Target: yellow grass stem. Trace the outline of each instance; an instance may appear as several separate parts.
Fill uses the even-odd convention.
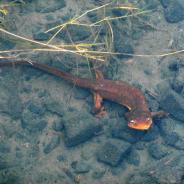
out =
[[[114,35],[112,27],[109,21],[107,19],[107,23],[110,29],[111,37],[111,43],[115,42],[114,41]]]
[[[75,22],[78,20],[89,13],[93,11],[95,11],[105,7],[111,4],[112,3],[107,3],[107,4],[94,8],[89,10],[85,12],[79,16],[77,17],[75,17],[67,22],[63,24],[58,25],[52,28],[47,30],[47,31],[44,32],[47,33],[54,30],[59,28],[63,26],[65,26],[71,24],[79,24]],[[85,24],[85,26],[89,26],[92,27],[90,25]]]
[[[49,47],[55,49],[61,49],[56,46],[52,45],[51,45],[44,43],[33,40],[25,37],[20,36],[16,34],[10,32],[2,28],[0,28],[0,32],[2,32],[14,37],[22,40],[27,41],[31,43],[37,44],[41,46],[44,46]]]
[[[58,35],[60,31],[61,32],[66,26],[67,25],[63,26],[51,37],[47,43],[48,45],[57,35],[57,33]]]
[[[79,54],[75,51],[66,49],[58,47],[58,46],[45,43],[37,41],[24,37],[17,35],[6,30],[2,28],[0,28],[0,32],[2,32],[14,37],[25,41],[39,45],[45,47],[47,47],[54,50],[62,52],[67,52],[77,54]],[[35,50],[39,51],[37,50],[41,51],[42,49],[42,48],[40,49],[32,49],[34,52],[34,50],[37,51]]]
[[[103,18],[105,19],[102,19],[94,23],[90,24],[90,26],[98,25],[100,23],[106,21],[110,21],[119,19],[131,17],[143,14],[149,13],[153,10],[144,10],[146,11],[142,11],[137,13],[133,13],[129,15],[127,15],[116,17],[108,17],[110,16]]]
[[[139,8],[131,6],[132,5],[127,6],[129,5],[125,6],[127,5],[118,5],[120,6],[115,6],[110,9],[117,9],[130,10],[130,11],[133,10],[139,10]]]
[[[104,56],[104,54],[107,55],[122,55],[138,57],[163,57],[179,54],[184,52],[184,49],[176,51],[174,51],[166,53],[154,54],[136,54],[120,53],[98,51],[95,51],[81,50],[74,51],[75,54],[79,53],[80,55],[85,53],[86,54],[90,54],[90,53],[94,54],[98,54],[100,58]],[[10,50],[0,51],[0,54],[2,54],[18,52],[40,51],[47,52],[64,52],[63,49],[57,49],[59,50],[52,49],[42,48],[44,49],[38,48],[34,49],[22,49]],[[93,58],[94,56],[89,55]],[[4,57],[2,56],[0,56],[0,57]],[[102,56],[99,55],[101,54]],[[67,49],[66,51],[68,51]]]

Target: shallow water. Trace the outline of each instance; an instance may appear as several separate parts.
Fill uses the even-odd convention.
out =
[[[107,112],[105,117],[98,119],[92,113],[93,100],[91,92],[71,84],[61,79],[30,67],[15,66],[0,68],[0,184],[48,184],[69,184],[73,183],[88,184],[145,184],[149,183],[158,184],[175,184],[184,183],[183,174],[184,164],[184,91],[183,84],[184,70],[183,53],[170,54],[171,52],[183,49],[184,45],[184,4],[182,0],[169,1],[165,0],[119,1],[98,10],[90,12],[76,23],[89,24],[94,23],[107,17],[131,16],[121,19],[104,21],[98,26],[92,27],[81,25],[68,25],[48,44],[57,46],[71,44],[65,49],[82,49],[81,44],[104,43],[92,46],[93,51],[117,52],[122,54],[115,55],[111,54],[104,57],[105,61],[90,60],[89,55],[81,56],[75,53],[32,50],[37,49],[53,48],[44,44],[57,32],[44,33],[45,31],[70,20],[74,17],[81,15],[88,10],[101,6],[112,1],[80,0],[76,1],[70,0],[43,0],[17,1],[17,5],[3,6],[11,1],[0,1],[0,10],[7,10],[7,14],[1,14],[0,21],[0,50],[26,49],[22,52],[0,53],[0,57],[14,57],[47,64],[81,77],[88,78],[95,77],[90,67],[92,61],[95,66],[100,65],[106,79],[123,80],[140,89],[144,93],[151,111],[163,110],[169,113],[169,117],[161,118],[155,118],[152,127],[146,131],[140,131],[128,128],[125,116],[126,108],[115,103],[105,100],[103,104]],[[127,6],[139,8],[129,12],[119,7],[125,2]],[[7,60],[2,58],[0,62]],[[131,13],[137,14],[132,17]],[[79,44],[77,48],[75,44]]]

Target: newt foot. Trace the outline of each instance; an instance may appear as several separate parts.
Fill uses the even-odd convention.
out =
[[[95,114],[95,117],[100,118],[101,118],[107,115],[107,113],[104,107],[103,106],[99,109],[100,108],[96,109],[95,106],[92,111],[93,114]]]

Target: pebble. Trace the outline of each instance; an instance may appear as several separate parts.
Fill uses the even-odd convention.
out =
[[[84,142],[98,135],[98,133],[102,131],[102,126],[99,121],[98,119],[94,118],[95,117],[91,115],[86,112],[74,111],[71,112],[65,115],[64,119],[64,126],[65,142],[66,146],[70,147],[71,146],[75,146]]]
[[[145,134],[141,139],[142,141],[146,141],[147,142],[152,141],[158,138],[159,134],[159,130],[157,126],[153,124],[153,125]]]
[[[128,156],[127,158],[127,162],[132,165],[139,166],[140,162],[140,156],[138,152],[139,151],[133,150],[132,150]]]
[[[183,20],[184,20],[184,7],[179,1],[175,0],[174,1],[170,0],[171,1],[167,0],[161,0],[161,2],[164,8],[164,14],[165,18],[168,23],[177,23]]]
[[[0,153],[9,153],[11,150],[11,148],[8,144],[4,143],[0,143]]]
[[[60,116],[63,116],[65,112],[64,104],[60,102],[58,102],[52,99],[48,99],[45,103],[46,108],[47,110]]]
[[[180,66],[176,74],[176,78],[175,76],[172,82],[172,86],[175,91],[180,94],[182,92],[184,85],[184,80],[183,82],[184,74],[184,67]]]
[[[85,162],[80,160],[81,161],[75,161],[71,163],[71,167],[73,168],[75,173],[79,174],[82,173],[86,173],[90,171],[90,165]]]
[[[179,140],[179,135],[175,132],[171,132],[173,133],[168,134],[165,136],[164,137],[165,144],[169,145],[170,146],[174,147]]]
[[[62,131],[64,129],[64,125],[62,120],[60,119],[56,119],[58,120],[55,120],[52,126],[53,130],[57,131],[58,132]]]
[[[116,27],[115,25],[114,38],[114,52],[118,53],[122,53],[116,56],[119,58],[119,59],[131,57],[131,56],[125,54],[134,54],[133,42],[127,32],[123,32],[118,29],[122,29],[122,27],[118,26]]]
[[[113,140],[109,140],[103,145],[101,147],[98,151],[97,154],[97,160],[106,164],[114,167],[118,166],[129,151],[131,146],[132,145],[127,142],[118,140],[111,139]]]
[[[103,177],[106,171],[106,170],[102,168],[97,167],[93,169],[92,176],[94,179],[99,179]]]
[[[23,111],[21,118],[22,129],[23,128],[24,128],[31,132],[33,132],[42,131],[47,125],[47,124],[46,120],[42,117],[32,112],[25,108]]]
[[[0,100],[0,112],[5,113],[10,115],[12,119],[19,119],[21,115],[23,109],[22,104],[22,102],[19,95],[18,91],[14,90],[16,89],[11,89],[14,87],[12,86],[11,88],[11,81],[8,85],[10,86],[5,87],[4,86],[0,92],[1,97]]]
[[[53,136],[48,144],[45,145],[44,150],[43,150],[45,154],[47,154],[51,152],[59,145],[60,141],[60,137],[58,136]]]
[[[155,159],[160,159],[164,157],[168,154],[168,151],[165,147],[164,149],[164,145],[161,144],[161,145],[156,142],[155,144],[150,145],[150,147],[148,149],[149,154]]]
[[[165,118],[163,119],[162,119],[160,123],[158,125],[160,131],[162,136],[164,136],[171,133],[175,130],[175,124],[178,123],[174,120],[170,118]]]
[[[184,119],[184,98],[174,91],[174,90],[171,89],[167,91],[162,97],[161,99],[160,97],[160,105],[162,108],[164,110],[171,115],[176,119],[181,121],[182,123]]]

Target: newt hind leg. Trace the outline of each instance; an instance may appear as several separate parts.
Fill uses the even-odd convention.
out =
[[[107,114],[104,107],[103,107],[102,103],[103,99],[100,95],[99,93],[95,92],[93,92],[93,96],[94,106],[92,110],[92,111],[95,115],[95,116],[99,118],[105,116]],[[95,74],[96,80],[102,79],[104,78],[102,72],[99,70],[95,70]]]

